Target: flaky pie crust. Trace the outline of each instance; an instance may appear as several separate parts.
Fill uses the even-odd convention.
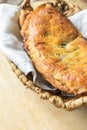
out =
[[[87,81],[86,83],[87,75],[87,42],[86,40],[76,28],[67,18],[67,17],[57,10],[50,4],[49,3],[40,6],[35,9],[36,10],[30,11],[28,12],[23,24],[21,27],[21,34],[23,38],[24,42],[24,47],[32,60],[35,67],[41,74],[45,80],[46,79],[49,82],[55,87],[62,91],[72,94],[78,95],[87,94]]]

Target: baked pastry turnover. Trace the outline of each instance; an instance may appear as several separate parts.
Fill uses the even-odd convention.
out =
[[[81,34],[67,18],[67,17],[63,15],[60,11],[56,10],[50,3],[39,6],[35,10],[28,12],[27,16],[26,16],[23,24],[21,27],[21,35],[23,36],[24,44],[24,48],[25,48],[33,63],[36,69],[40,72],[44,79],[48,81],[50,83],[55,87],[64,92],[77,95],[87,94],[87,46],[87,42],[86,40]]]

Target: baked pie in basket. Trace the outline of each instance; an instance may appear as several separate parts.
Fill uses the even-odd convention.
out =
[[[48,3],[37,7],[35,10],[29,12],[26,17],[22,26],[21,27],[21,35],[23,36],[24,46],[25,49],[33,62],[34,65],[37,70],[42,76],[42,77],[54,86],[60,90],[70,94],[79,95],[87,94],[87,81],[86,83],[87,77],[87,41],[81,34],[68,19],[68,18],[59,11],[55,9],[53,5],[49,3]]]
[[[87,41],[82,35],[79,31],[69,20],[66,16],[69,16],[80,10],[76,8],[76,7],[72,5],[71,9],[66,2],[58,0],[55,3],[55,0],[52,3],[46,2],[42,4],[34,9],[30,6],[30,4],[28,0],[24,0],[22,4],[21,5],[22,9],[19,17],[20,31],[23,38],[24,43],[24,47],[27,53],[31,59],[36,70],[41,74],[44,79],[54,86],[54,87],[58,89],[54,92],[46,91],[34,85],[31,80],[31,77],[26,77],[12,62],[12,67],[15,72],[18,76],[19,79],[28,87],[40,95],[40,97],[48,100],[57,107],[66,108],[67,110],[71,110],[83,105],[83,104],[87,104],[87,81],[86,83],[87,75]]]

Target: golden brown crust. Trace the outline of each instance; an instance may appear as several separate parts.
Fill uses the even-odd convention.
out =
[[[87,95],[87,85],[86,81],[87,77],[87,41],[83,38],[79,32],[67,18],[60,12],[55,9],[52,5],[48,4],[39,7],[33,11],[29,13],[22,27],[21,33],[23,37],[24,41],[24,46],[27,52],[30,56],[36,68],[42,75],[42,76],[54,86],[63,91],[77,95],[86,93]]]

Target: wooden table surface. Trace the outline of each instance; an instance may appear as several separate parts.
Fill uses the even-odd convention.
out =
[[[24,85],[19,81],[14,73],[11,68],[8,60],[0,50],[0,130],[87,130],[87,106],[82,107],[73,111],[69,112],[63,109],[57,108],[55,107],[47,101],[40,99],[37,94],[36,94],[29,89],[26,89]]]

